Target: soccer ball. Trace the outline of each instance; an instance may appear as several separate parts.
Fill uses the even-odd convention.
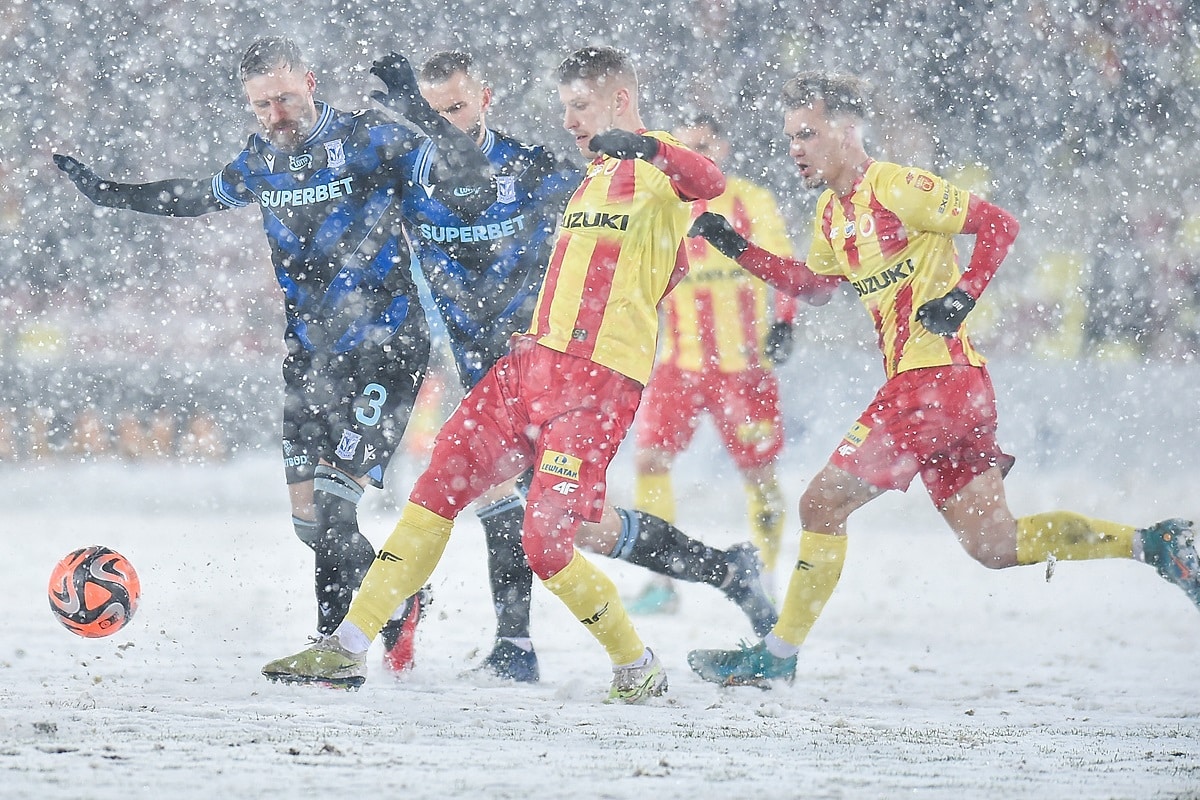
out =
[[[130,620],[136,609],[140,593],[140,581],[130,562],[119,553],[105,547],[92,546],[73,551],[58,562],[51,573],[48,592],[50,606],[59,622],[76,635],[91,638],[105,637],[118,631]]]

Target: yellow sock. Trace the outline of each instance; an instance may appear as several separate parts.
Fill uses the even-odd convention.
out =
[[[1023,565],[1038,563],[1052,557],[1063,560],[1087,560],[1107,558],[1131,558],[1133,550],[1134,527],[1085,517],[1074,512],[1054,511],[1024,517],[1017,519],[1017,561]]]
[[[403,510],[399,521],[372,564],[346,616],[346,620],[356,626],[371,640],[375,638],[400,603],[417,592],[429,578],[441,557],[451,532],[453,522],[409,501]]]
[[[795,571],[791,578],[777,624],[773,631],[776,636],[796,646],[801,645],[811,629],[837,584],[841,574],[847,547],[847,537],[843,535],[832,535],[803,531],[801,538],[800,555]]]
[[[783,496],[776,479],[772,477],[765,483],[751,482],[746,483],[749,516],[752,542],[759,548],[759,554],[767,571],[773,571],[777,562],[781,544],[785,514]]]
[[[607,651],[613,663],[619,665],[632,663],[642,657],[645,647],[633,626],[612,581],[594,565],[576,551],[568,566],[543,582],[550,591],[557,595]]]
[[[635,478],[634,499],[634,507],[668,522],[674,525],[676,510],[671,478],[670,474],[648,474],[638,473]]]

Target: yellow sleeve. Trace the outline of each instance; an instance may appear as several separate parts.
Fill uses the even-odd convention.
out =
[[[965,223],[970,194],[938,176],[918,168],[892,165],[891,174],[881,175],[876,188],[884,205],[910,228],[952,235],[960,233]]]

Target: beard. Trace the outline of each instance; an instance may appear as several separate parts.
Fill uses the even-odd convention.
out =
[[[292,153],[296,152],[303,140],[298,125],[293,122],[285,125],[279,126],[264,132],[264,136],[273,146],[282,151]]]
[[[310,119],[301,118],[282,122],[270,129],[264,129],[263,137],[276,148],[287,153],[294,153],[300,150],[305,138],[316,122],[316,117]]]

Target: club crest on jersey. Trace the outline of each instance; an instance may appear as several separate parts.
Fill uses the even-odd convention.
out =
[[[312,155],[307,152],[302,154],[289,156],[289,169],[293,171],[300,171],[311,167],[313,162]]]
[[[346,161],[346,157],[344,151],[344,140],[340,139],[324,142],[327,155],[327,166],[330,168],[339,168],[345,165]]]
[[[555,451],[548,450],[544,453],[538,471],[573,481],[578,481],[582,462],[579,458]]]
[[[340,441],[335,450],[335,454],[340,458],[344,460],[349,460],[353,458],[362,439],[361,435],[349,430],[343,430]]]
[[[499,176],[496,178],[497,196],[497,203],[516,203],[516,180],[515,176]]]

